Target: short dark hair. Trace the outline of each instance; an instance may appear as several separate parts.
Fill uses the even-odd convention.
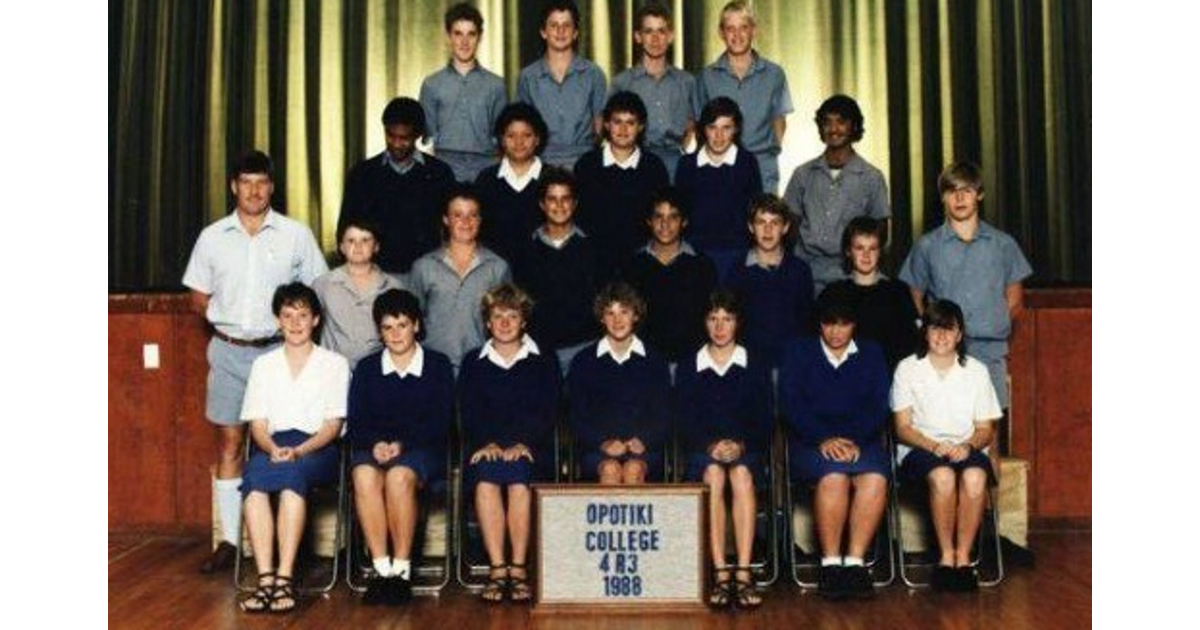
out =
[[[853,219],[849,222],[843,232],[841,240],[841,248],[843,260],[843,269],[848,272],[853,270],[852,259],[850,252],[853,239],[858,236],[872,236],[876,238],[881,250],[886,244],[887,238],[885,221],[866,216],[860,216]]]
[[[544,149],[549,133],[547,124],[537,108],[529,103],[517,102],[508,105],[503,108],[494,125],[493,132],[497,145],[502,152],[503,142],[503,137],[508,127],[515,122],[524,122],[532,128],[539,141],[534,154],[540,154]]]
[[[637,117],[638,121],[643,127],[636,140],[637,144],[641,145],[645,137],[648,114],[643,100],[634,92],[622,90],[611,95],[602,111],[602,119],[607,123],[616,113],[630,113]],[[611,140],[606,128],[603,133],[605,140]]]
[[[608,306],[614,303],[621,304],[633,310],[639,322],[644,319],[646,312],[646,302],[633,286],[623,281],[614,281],[604,286],[595,297],[593,305],[593,312],[598,321],[602,322],[604,312]]]
[[[856,310],[854,290],[850,284],[843,282],[837,282],[826,287],[817,298],[815,307],[818,324],[829,324],[837,322],[844,322],[857,323],[858,318]]]
[[[760,193],[753,197],[749,205],[747,213],[747,223],[752,222],[755,217],[759,214],[770,214],[779,216],[784,219],[785,224],[791,225],[791,214],[790,209],[786,202],[776,194],[770,193]]]
[[[504,308],[519,311],[524,320],[528,322],[533,312],[535,302],[529,294],[512,282],[500,284],[494,287],[485,293],[480,302],[481,315],[486,323],[493,309]]]
[[[632,24],[635,31],[641,28],[643,20],[648,17],[657,17],[662,19],[669,24],[673,23],[672,15],[667,7],[657,0],[650,0],[644,4],[635,12]]]
[[[400,124],[408,126],[416,133],[418,138],[423,137],[426,132],[426,120],[424,110],[418,101],[409,97],[396,97],[391,100],[384,109],[381,119],[384,127]]]
[[[707,139],[703,134],[705,128],[716,121],[719,117],[727,116],[732,118],[737,129],[735,136],[735,142],[739,142],[743,121],[742,113],[737,103],[728,97],[718,96],[708,101],[702,109],[699,122],[702,138]]]
[[[377,242],[381,242],[381,229],[378,223],[366,216],[351,216],[341,221],[337,228],[336,235],[336,241],[339,245],[350,227],[371,233]]]
[[[851,122],[851,141],[856,142],[862,139],[865,131],[864,118],[860,108],[856,101],[852,97],[842,94],[837,94],[826,99],[816,111],[814,120],[820,134],[822,127],[822,122],[826,115],[835,114]]]
[[[648,220],[654,218],[656,208],[661,204],[665,204],[669,205],[677,210],[681,218],[686,221],[689,217],[689,208],[687,207],[686,196],[681,193],[681,191],[673,186],[668,185],[659,188],[652,193],[651,198],[651,202],[647,207],[645,218]]]
[[[265,153],[256,149],[252,149],[243,153],[234,161],[229,170],[228,179],[233,181],[243,174],[264,174],[273,182],[273,164],[271,158]]]
[[[974,189],[981,195],[984,191],[984,183],[982,171],[979,165],[971,161],[956,161],[947,166],[939,176],[938,181],[939,196],[962,185],[966,185]]]
[[[297,281],[276,287],[272,300],[272,312],[278,318],[284,306],[299,307],[308,307],[315,317],[320,317],[322,312],[322,306],[318,297],[313,289],[301,282]]]
[[[451,32],[453,26],[456,22],[463,21],[468,21],[474,24],[481,35],[483,31],[483,19],[482,15],[478,9],[467,2],[461,2],[450,7],[446,12],[444,16],[444,28],[447,33]]]
[[[415,295],[406,290],[393,288],[385,291],[375,298],[372,308],[372,316],[377,329],[381,327],[384,317],[390,316],[396,318],[404,316],[418,326],[418,340],[424,337],[423,316],[419,302]]]
[[[482,215],[483,204],[477,188],[473,184],[465,182],[457,182],[450,185],[447,191],[442,208],[442,212],[443,216],[448,213],[452,201],[459,199],[469,200],[474,202]]]
[[[722,287],[711,292],[708,298],[707,307],[705,311],[706,315],[718,310],[723,310],[735,316],[740,322],[742,314],[742,310],[741,303],[736,294],[728,288]]]
[[[965,366],[967,356],[965,319],[961,308],[953,301],[942,299],[934,299],[927,303],[922,317],[921,338],[920,345],[916,353],[917,358],[924,358],[929,353],[929,345],[927,335],[930,328],[952,329],[957,328],[961,333],[960,339],[955,349],[958,356],[957,360],[959,364]]]
[[[572,173],[566,169],[558,166],[546,165],[543,168],[537,182],[536,192],[538,201],[544,199],[551,186],[566,186],[570,188],[573,196],[576,196],[577,190],[577,183],[576,179]]]

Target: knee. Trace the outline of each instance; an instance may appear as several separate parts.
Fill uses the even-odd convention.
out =
[[[597,472],[601,483],[608,484],[618,483],[622,475],[622,466],[617,460],[611,459],[605,459],[600,462]]]
[[[475,494],[476,500],[482,500],[499,499],[500,489],[498,485],[490,482],[478,482],[475,489]]]
[[[848,495],[850,486],[849,476],[841,473],[831,473],[821,477],[817,485],[817,493],[825,495],[833,494],[836,495]]]
[[[874,473],[866,473],[858,475],[854,479],[854,484],[856,496],[873,500],[885,498],[887,493],[887,479],[882,475]]]
[[[961,490],[969,499],[976,500],[981,498],[986,490],[987,475],[982,469],[973,467],[965,470],[962,474]]]
[[[753,494],[755,489],[753,476],[745,466],[736,466],[730,471],[729,476],[730,484],[733,491],[739,495]]]
[[[632,459],[624,463],[622,471],[622,477],[625,484],[639,484],[644,482],[647,472],[647,466],[644,461],[637,459]]]
[[[415,472],[411,469],[403,466],[394,466],[388,473],[388,483],[397,491],[405,495],[415,495],[418,483],[418,479]]]
[[[724,468],[716,464],[710,464],[704,469],[703,478],[704,483],[708,485],[714,494],[723,490],[726,479],[726,474]]]
[[[943,495],[953,494],[956,490],[956,473],[950,468],[945,466],[941,466],[929,472],[927,476],[930,491],[934,494]]]
[[[522,484],[512,484],[507,487],[507,494],[510,501],[522,501],[528,499],[531,494],[529,486]]]

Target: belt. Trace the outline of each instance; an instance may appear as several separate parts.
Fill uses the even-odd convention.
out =
[[[255,339],[238,339],[225,334],[214,328],[213,332],[215,337],[235,346],[260,348],[270,346],[282,341],[282,337],[277,335]]]

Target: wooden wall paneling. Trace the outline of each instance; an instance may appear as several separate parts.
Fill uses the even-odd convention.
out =
[[[1035,468],[1036,474],[1037,514],[1042,517],[1059,518],[1091,518],[1092,439],[1091,386],[1091,309],[1070,308],[1040,310],[1037,319],[1037,438]]]
[[[180,527],[202,529],[210,526],[212,506],[210,470],[216,460],[216,433],[205,417],[205,397],[208,366],[206,356],[209,333],[204,318],[185,309],[175,315],[176,343],[174,360],[179,366],[178,398],[179,402],[175,419],[176,437],[175,447],[179,463],[176,484],[176,505]]]
[[[1033,309],[1025,309],[1014,323],[1010,344],[1008,362],[1008,369],[1011,381],[1010,394],[1008,455],[1023,459],[1029,462],[1034,462],[1035,426],[1036,422],[1035,407],[1036,372],[1035,357],[1036,323],[1038,311]]]
[[[173,447],[175,394],[171,382],[177,377],[176,370],[164,363],[157,369],[144,369],[143,364],[143,343],[159,344],[160,356],[171,346],[170,316],[130,313],[109,315],[109,528],[172,525],[176,519],[174,504],[174,482],[176,475],[176,457]]]

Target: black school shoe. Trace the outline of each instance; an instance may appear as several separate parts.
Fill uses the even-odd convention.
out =
[[[380,605],[389,603],[390,597],[389,578],[377,577],[373,577],[368,580],[367,589],[363,597],[363,603],[367,605]]]
[[[847,583],[847,568],[840,565],[824,565],[819,568],[818,581],[818,592],[822,597],[834,601],[846,599],[849,594]]]
[[[412,584],[410,578],[397,576],[388,577],[389,582],[388,589],[390,596],[389,602],[391,605],[398,606],[408,603],[412,598]]]
[[[844,582],[847,595],[856,599],[868,599],[874,595],[874,585],[869,571],[865,565],[843,567]]]
[[[956,580],[958,573],[956,568],[944,565],[937,565],[933,570],[931,578],[931,586],[935,591],[944,592],[956,592]]]
[[[955,573],[953,583],[954,586],[953,591],[963,593],[977,591],[979,587],[977,574],[972,566],[962,566],[954,569]]]

